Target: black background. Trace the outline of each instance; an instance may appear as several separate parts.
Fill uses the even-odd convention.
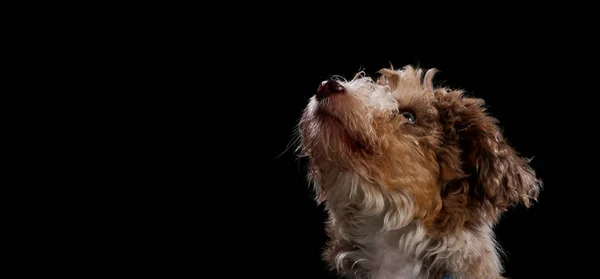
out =
[[[5,146],[46,172],[24,167],[15,188],[26,190],[25,202],[8,208],[7,217],[18,211],[32,212],[30,216],[18,217],[24,226],[6,224],[7,231],[24,232],[21,239],[6,238],[18,251],[8,256],[25,266],[18,271],[86,275],[149,275],[167,278],[336,278],[320,258],[326,241],[323,207],[316,206],[306,178],[305,163],[293,153],[293,132],[307,103],[321,81],[338,74],[350,78],[360,69],[373,76],[382,67],[408,65],[439,69],[435,84],[466,90],[467,94],[485,99],[491,114],[499,119],[506,138],[523,156],[534,157],[532,164],[545,185],[537,205],[527,210],[520,206],[506,213],[496,228],[499,243],[506,252],[505,265],[510,278],[591,278],[597,272],[598,140],[598,44],[594,9],[562,2],[525,6],[496,2],[468,4],[464,7],[425,2],[423,7],[411,7],[409,2],[348,2],[330,6],[293,2],[221,1],[171,5],[159,2],[127,5],[83,7],[42,11],[45,17],[10,21],[23,39],[7,40],[23,48],[20,53],[8,51],[6,56],[17,60],[20,67],[7,67],[12,75],[25,68],[46,77],[22,75],[15,92],[25,98],[23,111],[18,103],[6,102],[18,110],[5,120],[10,124],[14,118],[31,117],[33,124],[17,124],[34,135],[6,132],[7,137],[24,136],[26,147]],[[37,129],[38,123],[49,124],[46,130]],[[27,183],[29,178],[40,178],[40,183]],[[29,24],[31,31],[18,29]]]

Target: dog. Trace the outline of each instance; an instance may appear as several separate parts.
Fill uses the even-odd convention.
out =
[[[493,228],[504,211],[521,204],[529,207],[537,201],[542,184],[527,159],[518,154],[505,139],[496,119],[487,112],[484,100],[468,96],[462,91],[432,85],[436,69],[427,70],[409,65],[397,70],[392,67],[381,69],[375,81],[362,71],[350,81],[337,77],[322,82],[302,113],[298,126],[301,156],[308,158],[308,178],[314,188],[316,202],[324,205],[329,217],[326,226],[329,239],[322,257],[341,276],[348,278],[399,279],[484,278],[489,279],[504,278],[501,257],[502,251],[495,239]]]

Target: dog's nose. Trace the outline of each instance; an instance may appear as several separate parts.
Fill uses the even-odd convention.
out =
[[[341,84],[336,81],[332,80],[327,80],[322,82],[319,86],[317,90],[316,97],[319,100],[323,99],[331,95],[345,92],[345,89]]]

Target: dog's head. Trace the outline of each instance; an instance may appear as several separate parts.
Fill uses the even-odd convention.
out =
[[[335,214],[355,214],[381,216],[385,229],[398,229],[417,219],[434,231],[443,233],[472,222],[494,222],[501,211],[520,203],[530,206],[530,200],[537,197],[540,182],[529,165],[529,161],[519,156],[508,144],[497,125],[497,121],[486,113],[483,100],[467,97],[460,91],[434,87],[432,81],[435,70],[424,71],[407,66],[400,70],[382,69],[376,82],[360,73],[350,81],[339,79],[325,81],[319,85],[316,95],[312,97],[300,120],[301,148],[310,161],[310,177],[315,187],[318,202],[327,201],[328,208]]]

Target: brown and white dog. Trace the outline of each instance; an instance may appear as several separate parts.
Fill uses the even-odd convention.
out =
[[[521,203],[528,207],[537,198],[541,184],[529,164],[529,160],[521,157],[506,141],[494,118],[486,114],[483,100],[465,96],[462,91],[434,87],[432,81],[436,69],[424,70],[407,66],[399,70],[381,69],[379,78],[375,81],[361,73],[349,82],[339,78],[321,83],[315,96],[310,99],[299,124],[302,154],[308,157],[310,164],[309,178],[314,186],[317,202],[325,204],[329,217],[327,228],[330,239],[324,256],[329,265],[346,278],[436,278],[502,278],[502,266],[499,256],[501,250],[494,238],[493,227],[504,210]]]

